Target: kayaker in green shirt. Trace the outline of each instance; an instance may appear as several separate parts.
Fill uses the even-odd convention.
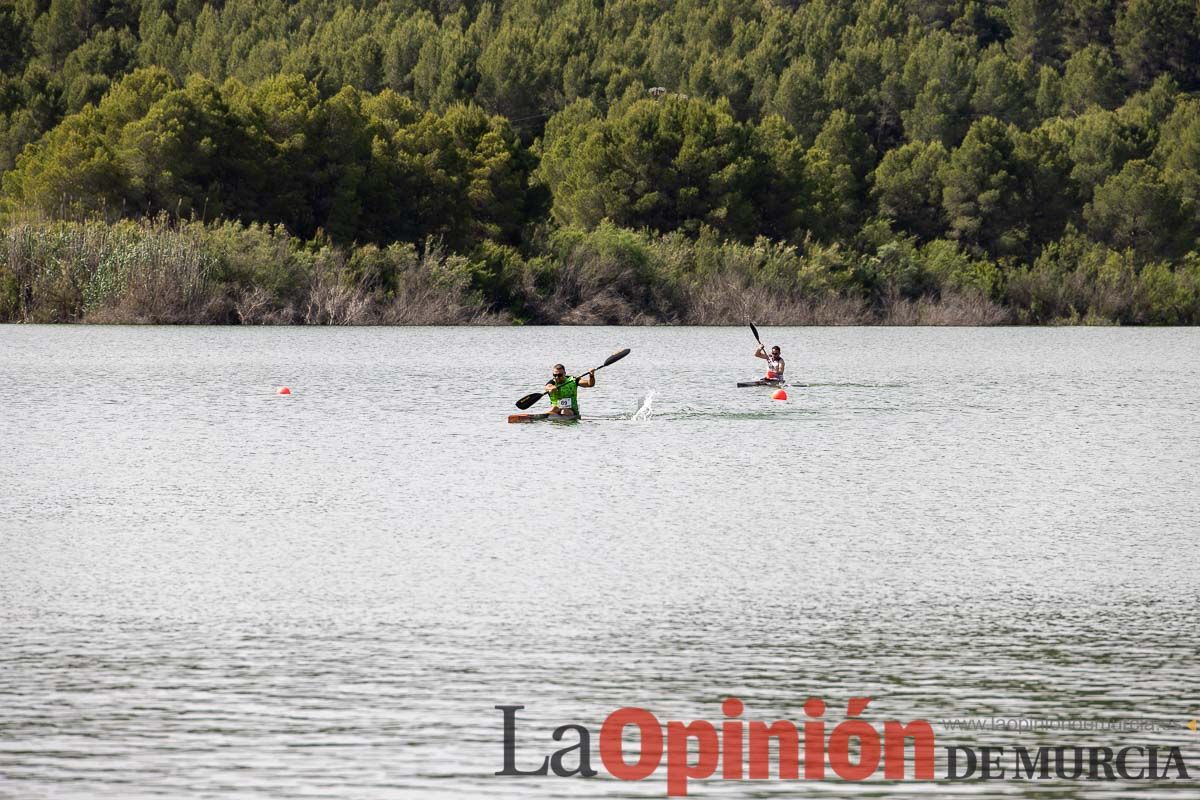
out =
[[[552,405],[551,414],[564,414],[580,416],[579,406],[577,398],[577,391],[579,387],[589,388],[595,386],[595,373],[594,369],[578,379],[567,377],[565,368],[563,364],[555,364],[552,371],[552,380],[546,384],[545,388],[549,395]]]

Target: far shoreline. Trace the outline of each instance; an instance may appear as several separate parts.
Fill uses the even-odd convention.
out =
[[[0,323],[400,326],[519,326],[526,325],[735,326],[745,324],[806,327],[1185,326],[1200,324],[1200,261],[1144,263],[1132,252],[1063,245],[1057,256],[1028,265],[990,261],[947,240],[888,242],[864,254],[838,242],[792,244],[759,238],[752,243],[618,228],[607,222],[592,230],[563,227],[522,246],[487,244],[461,254],[437,241],[341,245],[322,237],[301,241],[279,226],[174,218],[162,214],[151,218],[71,221],[34,218],[0,227]]]

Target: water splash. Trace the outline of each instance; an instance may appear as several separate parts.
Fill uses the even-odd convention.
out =
[[[631,421],[646,421],[650,419],[652,415],[652,405],[655,391],[651,388],[639,402],[640,406],[636,412],[630,417]]]

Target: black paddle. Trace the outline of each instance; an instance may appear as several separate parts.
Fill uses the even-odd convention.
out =
[[[630,351],[628,348],[612,354],[603,364],[573,379],[576,381],[580,380],[583,376],[614,363],[628,355]],[[544,391],[543,392],[530,394],[523,397],[516,401],[516,406],[522,410],[526,410],[548,393]]]
[[[766,350],[765,346],[762,342],[756,327],[753,323],[750,323],[750,327],[754,336],[755,336],[757,342],[759,343],[765,354]]]

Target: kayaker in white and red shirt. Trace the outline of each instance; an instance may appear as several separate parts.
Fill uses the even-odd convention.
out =
[[[782,381],[784,377],[785,362],[781,355],[781,348],[777,345],[772,347],[769,355],[766,351],[764,345],[760,345],[754,355],[767,361],[767,371],[765,379]]]

